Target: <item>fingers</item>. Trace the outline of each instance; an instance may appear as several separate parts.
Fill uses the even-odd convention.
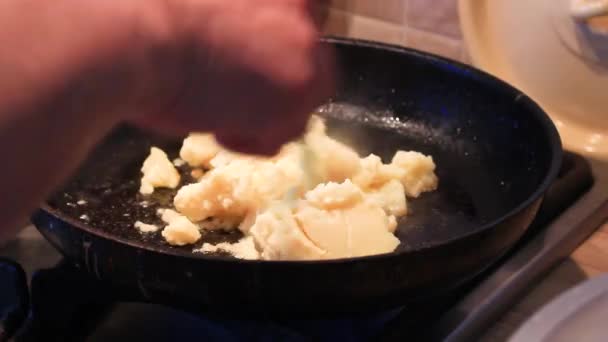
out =
[[[331,49],[327,46],[321,44],[316,52],[313,76],[309,81],[297,88],[287,90],[281,89],[275,91],[278,95],[275,100],[269,103],[267,111],[255,117],[244,118],[240,123],[236,123],[227,130],[218,130],[218,140],[228,148],[247,153],[267,155],[275,154],[284,143],[300,138],[305,129],[308,120],[312,111],[317,107],[325,102],[334,92],[333,57]]]
[[[301,135],[311,112],[333,94],[333,55],[327,45],[319,45],[317,30],[311,16],[310,7],[313,1],[305,0],[235,0],[231,1],[209,0],[182,0],[182,8],[176,12],[188,17],[188,24],[178,29],[184,42],[183,48],[194,47],[193,62],[186,68],[178,69],[187,76],[188,82],[173,106],[162,114],[138,119],[148,127],[159,125],[168,131],[182,133],[188,131],[209,131],[215,133],[217,140],[228,148],[242,152],[260,154],[273,154],[285,143]],[[203,3],[212,3],[211,9],[200,9]]]

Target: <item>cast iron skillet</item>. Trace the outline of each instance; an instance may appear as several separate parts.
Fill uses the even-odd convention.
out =
[[[335,45],[343,75],[335,99],[320,109],[329,119],[331,133],[342,140],[346,137],[364,154],[372,152],[389,159],[396,149],[411,149],[432,155],[436,162],[440,185],[437,191],[409,201],[411,215],[400,222],[397,235],[402,242],[394,253],[350,259],[303,262],[242,261],[223,255],[210,256],[192,252],[192,248],[169,247],[158,235],[142,236],[133,227],[133,221],[156,222],[155,208],[170,205],[172,191],[161,191],[147,200],[138,195],[139,168],[151,145],[158,145],[176,157],[182,139],[166,139],[126,126],[119,127],[102,142],[69,183],[34,214],[33,222],[47,239],[72,262],[117,289],[128,299],[162,303],[220,314],[251,314],[310,315],[366,312],[429,299],[449,292],[487,267],[517,241],[535,216],[544,193],[558,172],[561,159],[561,143],[554,125],[538,106],[522,93],[489,75],[455,62],[412,50],[374,43],[347,39],[326,39],[325,43]],[[209,234],[203,240],[210,242],[238,239],[237,234]],[[86,205],[76,204],[85,199]]]

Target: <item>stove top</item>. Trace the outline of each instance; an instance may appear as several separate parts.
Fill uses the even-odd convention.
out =
[[[401,341],[405,339],[428,340],[467,341],[481,333],[501,313],[540,275],[568,254],[598,226],[592,217],[576,225],[549,224],[593,185],[593,179],[588,162],[577,154],[566,153],[559,178],[549,191],[538,215],[525,237],[505,256],[455,296],[414,307],[407,307],[381,313],[324,320],[295,321],[278,318],[262,318],[255,320],[218,319],[153,304],[120,302],[117,291],[85,275],[65,261],[41,235],[31,226],[20,233],[19,237],[0,249],[0,285],[0,342],[11,338],[16,341],[136,341],[205,340],[238,341],[242,340],[269,341],[283,340],[296,341],[361,341],[370,340]]]

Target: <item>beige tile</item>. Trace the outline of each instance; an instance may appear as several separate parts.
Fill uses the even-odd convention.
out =
[[[408,25],[418,29],[429,31],[452,37],[461,37],[457,5],[458,0],[408,0],[407,7],[405,10],[405,21]]]
[[[324,27],[324,33],[328,35],[344,36],[368,40],[378,41],[393,44],[400,44],[404,41],[403,32],[401,25],[391,24],[378,20],[356,15],[339,10],[331,9]]]
[[[400,24],[404,22],[405,11],[404,11],[406,0],[331,0],[331,6],[348,12],[370,17],[384,21]]]
[[[461,60],[462,56],[462,40],[451,38],[430,32],[409,28],[404,29],[404,44],[409,47],[439,55],[456,60]]]

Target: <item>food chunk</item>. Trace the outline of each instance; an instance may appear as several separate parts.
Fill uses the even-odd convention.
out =
[[[184,141],[180,153],[180,157],[192,167],[209,167],[212,159],[220,152],[221,148],[212,134],[194,133],[188,136]]]
[[[261,257],[266,260],[312,260],[322,258],[327,252],[319,248],[310,241],[302,231],[295,220],[290,208],[285,203],[279,202],[275,202],[266,209],[256,216],[255,221],[249,230],[249,234],[254,238],[256,243],[262,251]]]
[[[416,198],[423,192],[435,190],[438,184],[438,179],[434,172],[436,166],[431,156],[426,156],[418,152],[408,151],[398,151],[394,156],[391,164],[403,170],[404,174],[400,179],[408,196]]]
[[[389,217],[385,213],[380,207],[372,205],[366,203],[362,203],[343,212],[345,224],[348,229],[349,236],[347,236],[349,255],[355,257],[393,252],[400,243],[399,239],[392,234]]]
[[[173,164],[168,158],[166,153],[160,149],[155,147],[152,147],[149,155],[142,165],[141,172],[144,174],[141,180],[140,193],[145,195],[152,194],[155,188],[165,187],[168,188],[175,188],[179,184],[180,176]]]
[[[400,181],[393,179],[377,189],[371,191],[366,193],[366,200],[367,200],[382,208],[388,215],[397,216],[402,216],[407,214],[407,206],[404,188]]]
[[[315,160],[311,161],[313,165],[309,165],[315,169],[314,173],[320,176],[322,182],[341,182],[357,173],[360,167],[358,154],[351,148],[327,136],[321,128],[317,128],[320,132],[314,131],[306,135],[305,142],[312,152]]]
[[[304,232],[316,246],[328,252],[323,257],[328,259],[360,256],[392,252],[399,244],[399,240],[392,234],[389,225],[389,218],[381,208],[372,204],[361,203],[351,208],[338,210],[323,210],[309,205],[305,205],[299,208],[295,215],[297,221]]]
[[[179,246],[196,243],[201,237],[201,233],[199,232],[199,228],[186,217],[181,215],[172,219],[170,223],[164,228],[161,234],[169,244]]]
[[[384,164],[379,156],[371,154],[364,158],[360,159],[360,168],[358,173],[353,178],[353,182],[363,189],[368,189],[377,188],[394,179],[402,179],[405,175],[405,171],[397,166],[390,164]]]
[[[212,171],[202,178],[199,183],[190,184],[185,186],[180,189],[174,199],[174,206],[178,211],[194,221],[201,221],[214,216],[223,217],[237,217],[244,216],[246,209],[243,205],[236,197],[236,185],[228,175]]]
[[[236,243],[204,244],[193,252],[203,253],[226,252],[240,259],[285,260],[311,260],[345,258],[393,252],[400,242],[393,233],[408,212],[407,199],[437,188],[438,181],[433,158],[414,151],[397,151],[389,163],[384,163],[380,157],[373,153],[361,159],[354,149],[328,136],[324,120],[313,115],[303,139],[283,146],[277,155],[270,157],[260,157],[241,154],[223,149],[211,134],[193,133],[186,138],[180,151],[180,158],[172,164],[165,153],[156,148],[152,149],[142,168],[143,177],[140,191],[145,194],[153,193],[155,187],[176,187],[179,183],[179,175],[173,164],[189,171],[195,182],[181,187],[173,199],[174,209],[158,209],[158,215],[166,224],[161,234],[169,244],[180,246],[196,243],[205,231],[218,230],[239,230],[244,236]],[[152,233],[160,228],[137,221],[134,226],[141,231]]]
[[[324,258],[340,258],[392,252],[400,242],[392,233],[394,229],[391,221],[383,208],[374,201],[364,200],[363,192],[358,187],[348,180],[340,184],[332,183],[322,184],[305,195],[306,201],[301,203],[295,214],[296,221],[309,239],[317,246],[327,252]],[[386,207],[391,207],[388,201]]]
[[[151,224],[147,224],[140,221],[136,221],[134,224],[134,227],[143,233],[151,233],[155,232],[159,230],[159,227],[155,225]]]
[[[253,237],[249,236],[241,239],[236,243],[231,244],[226,242],[213,245],[208,243],[204,243],[202,247],[194,252],[208,253],[225,252],[232,254],[235,257],[239,259],[256,260],[260,258],[260,253],[257,251]]]
[[[328,210],[351,207],[363,200],[363,192],[348,179],[341,183],[336,183],[332,182],[321,184],[305,194],[305,198],[309,203],[318,208]]]
[[[199,182],[181,187],[174,199],[174,204],[177,209],[193,221],[201,221],[211,217],[228,218],[232,219],[236,218],[241,219],[250,211],[263,207],[271,201],[280,198],[292,187],[300,184],[302,175],[300,170],[287,167],[282,159],[274,162],[270,161],[256,161],[247,159],[243,160],[238,159],[229,162],[222,166],[213,169],[203,176]]]

